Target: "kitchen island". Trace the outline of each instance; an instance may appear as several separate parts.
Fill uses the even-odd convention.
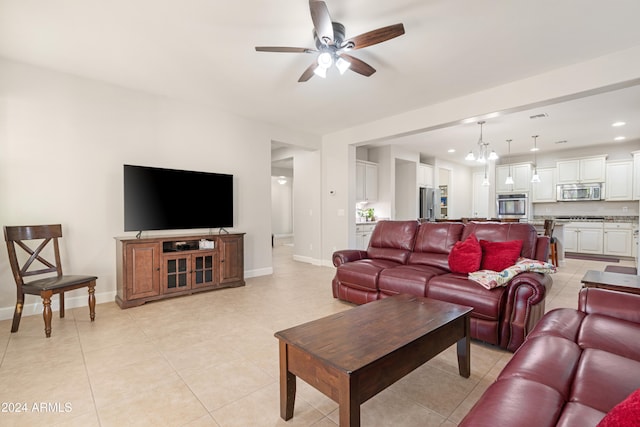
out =
[[[553,234],[557,241],[560,265],[562,264],[566,253],[573,253],[629,259],[637,256],[638,217],[632,216],[547,216],[536,216],[531,222],[536,228],[540,234],[544,234],[544,221],[552,218],[555,222],[555,228]]]

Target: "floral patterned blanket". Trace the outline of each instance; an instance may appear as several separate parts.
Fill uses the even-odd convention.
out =
[[[469,279],[478,283],[487,289],[492,289],[499,286],[506,286],[508,282],[521,273],[526,272],[550,273],[551,274],[556,272],[556,267],[551,263],[525,258],[520,257],[517,261],[516,264],[507,268],[502,271],[498,272],[490,270],[481,270],[467,274]]]

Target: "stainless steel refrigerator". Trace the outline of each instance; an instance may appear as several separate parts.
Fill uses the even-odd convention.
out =
[[[440,193],[438,189],[424,187],[420,187],[419,192],[419,219],[427,221],[434,221],[440,217]]]

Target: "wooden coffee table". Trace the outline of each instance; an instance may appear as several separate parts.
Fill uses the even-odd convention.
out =
[[[583,287],[593,287],[638,294],[640,294],[640,276],[633,274],[628,274],[612,272],[589,270],[585,274],[581,280]]]
[[[278,332],[274,335],[279,339],[280,365],[280,415],[286,421],[293,417],[297,376],[339,404],[339,414],[340,426],[360,426],[360,405],[455,343],[457,347],[459,374],[467,379],[470,375],[470,314],[473,308],[425,298],[403,295],[398,295],[353,308],[349,310]]]

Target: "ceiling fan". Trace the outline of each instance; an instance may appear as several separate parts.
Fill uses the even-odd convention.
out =
[[[348,69],[365,76],[370,76],[377,71],[368,64],[345,52],[363,48],[380,43],[404,34],[404,27],[402,23],[376,29],[345,40],[345,25],[332,21],[325,1],[309,0],[309,6],[314,28],[313,33],[316,49],[292,47],[264,46],[255,46],[256,51],[288,53],[308,53],[317,54],[317,58],[304,72],[298,80],[300,82],[306,82],[315,74],[324,78],[328,70],[334,63],[342,75]]]

